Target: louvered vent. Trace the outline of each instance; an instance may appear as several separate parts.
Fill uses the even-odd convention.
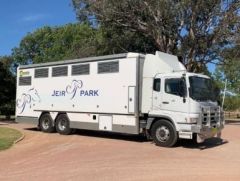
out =
[[[84,64],[82,65],[73,65],[72,68],[72,75],[88,75],[89,73],[89,64]]]
[[[40,69],[35,69],[34,76],[36,78],[43,78],[48,77],[48,68],[42,68]]]
[[[68,74],[68,66],[63,66],[59,67],[53,67],[52,70],[52,77],[54,77],[67,76]]]
[[[98,63],[98,73],[112,73],[119,72],[119,62],[117,61],[113,61],[115,62],[106,62]]]
[[[26,76],[28,77],[19,77],[19,86],[27,86],[31,85],[31,76]]]

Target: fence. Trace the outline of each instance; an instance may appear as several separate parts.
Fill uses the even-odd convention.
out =
[[[225,111],[224,114],[225,118],[238,119],[240,119],[240,112],[231,112]]]

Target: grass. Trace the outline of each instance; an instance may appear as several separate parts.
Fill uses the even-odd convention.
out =
[[[23,134],[19,131],[11,128],[4,127],[0,127],[0,151],[3,150],[7,149],[13,145],[15,141],[21,137],[22,135]]]

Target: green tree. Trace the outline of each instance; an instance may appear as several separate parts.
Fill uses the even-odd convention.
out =
[[[6,56],[4,57],[0,57],[0,101],[0,113],[1,115],[5,115],[9,120],[10,116],[14,114],[15,106],[15,97],[16,91],[15,78],[10,69],[13,61],[11,57]]]
[[[85,23],[86,24],[70,24],[62,26],[56,27],[47,27],[41,28],[32,33],[30,33],[21,40],[19,47],[14,48],[12,55],[16,63],[26,64],[33,63],[37,63],[70,59],[85,57],[90,56],[94,56],[119,53],[131,51],[144,52],[154,52],[155,50],[154,44],[152,43],[153,39],[148,39],[136,32],[124,31],[121,29],[117,29],[114,27],[105,29],[104,27],[95,28]]]
[[[222,64],[217,66],[213,75],[214,79],[217,83],[219,87],[220,87],[223,91],[225,82],[227,79],[227,87],[228,91],[230,91],[236,94],[240,94],[240,54],[239,50],[240,48],[240,44],[236,44],[236,45],[230,48],[226,49],[222,52],[222,54],[225,60],[225,64]]]
[[[240,94],[240,54],[239,50],[240,48],[240,44],[239,44],[233,48],[229,49],[227,49],[224,53],[224,57],[226,61],[227,62],[223,65],[219,66],[220,71],[222,71],[224,75],[224,76],[228,81],[228,88],[237,94]]]
[[[98,31],[101,35],[101,42],[97,48],[98,50],[98,55],[114,54],[118,53],[135,52],[149,53],[153,53],[156,51],[156,47],[154,46],[153,39],[149,39],[142,35],[137,32],[133,32],[122,29],[119,29],[115,27],[107,27],[109,28],[104,27],[100,27],[99,29],[98,27]]]
[[[224,110],[229,111],[233,111],[240,110],[240,96],[234,95],[236,96],[226,96],[224,103]]]
[[[230,45],[234,44],[235,37],[239,32],[239,28],[240,24],[239,17],[240,4],[239,0],[207,0],[203,1],[181,0],[121,0],[117,1],[111,0],[101,0],[97,1],[93,0],[72,0],[78,18],[81,23],[85,23],[87,22],[93,26],[99,26],[108,29],[121,30],[125,32],[129,31],[134,32],[151,41],[147,42],[157,50],[182,56],[185,63],[189,71],[198,72],[203,70],[206,66],[206,64],[219,62],[224,60],[221,53],[224,48]]]
[[[68,24],[68,25],[57,27],[44,27],[39,29],[32,33],[28,33],[21,41],[19,47],[14,48],[12,54],[15,61],[22,64],[37,63],[53,61],[63,60],[83,57],[92,56],[97,54],[97,49],[98,45],[101,41],[101,34],[97,33],[99,32],[86,24]]]

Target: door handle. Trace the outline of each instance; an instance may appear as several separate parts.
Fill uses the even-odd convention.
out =
[[[161,102],[164,104],[169,104],[169,102]]]

